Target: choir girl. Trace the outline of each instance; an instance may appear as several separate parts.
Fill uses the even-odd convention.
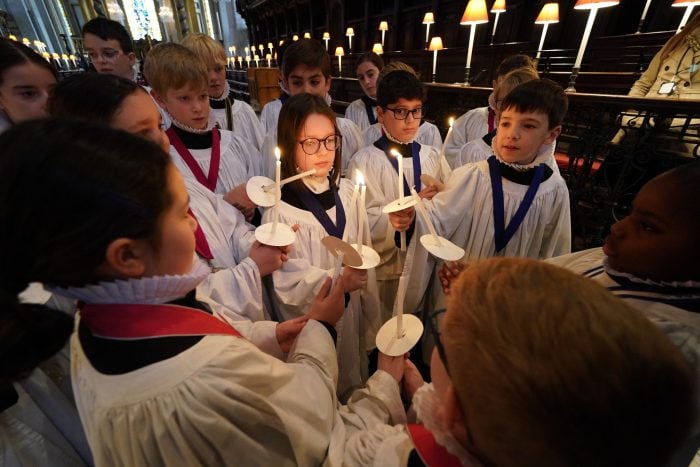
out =
[[[241,213],[225,202],[221,196],[213,193],[197,182],[186,180],[186,185],[190,198],[190,208],[198,223],[196,235],[196,251],[199,258],[211,268],[212,272],[198,287],[199,292],[233,309],[240,318],[258,321],[270,317],[263,302],[264,292],[261,279],[280,266],[286,256],[284,251],[255,242],[252,226],[245,221]],[[93,74],[82,74],[62,80],[55,88],[49,102],[49,111],[53,117],[100,123],[151,139],[168,152],[169,148],[168,139],[160,127],[160,115],[150,96],[139,86],[133,82],[113,75]]]
[[[249,143],[227,130],[216,128],[209,118],[210,112],[206,66],[195,53],[180,44],[163,43],[156,46],[149,52],[144,71],[151,86],[153,96],[172,118],[172,126],[166,131],[171,145],[170,152],[176,165],[186,179],[200,183],[212,192],[223,195],[225,199],[242,211],[246,218],[251,221],[256,209],[245,194],[245,184],[250,177],[261,174],[260,153]]]
[[[442,146],[442,140],[439,130],[436,125],[427,121],[421,121],[415,140],[419,143],[438,148]],[[393,61],[386,65],[381,70],[377,82],[378,83],[389,73],[399,70],[409,72],[419,79],[418,75],[412,67],[400,61]],[[364,128],[362,135],[365,146],[370,146],[378,139],[382,136],[382,127],[380,121]]]
[[[0,133],[12,125],[23,121],[46,117],[46,105],[51,87],[57,82],[57,73],[55,68],[33,50],[19,42],[4,38],[0,38]]]
[[[324,99],[330,108],[331,98],[329,94],[331,83],[331,66],[330,57],[324,47],[319,41],[312,39],[301,39],[289,45],[284,54],[284,60],[282,66],[283,82],[291,97],[304,92],[316,95]],[[357,126],[351,121],[345,118],[339,117],[335,120],[343,140],[342,151],[341,175],[345,175],[348,164],[354,153],[362,147],[362,136]],[[277,144],[277,121],[274,119],[274,125],[268,128],[263,145],[262,154],[265,161],[264,165],[265,173],[269,176],[274,175],[274,148]]]
[[[438,148],[417,143],[416,138],[423,113],[425,97],[425,88],[412,72],[400,70],[389,73],[379,82],[377,96],[378,105],[377,109],[382,135],[370,146],[366,146],[355,154],[348,172],[353,174],[357,169],[364,175],[367,187],[366,207],[371,230],[373,248],[379,253],[381,261],[376,269],[383,319],[388,319],[391,315],[399,277],[403,267],[395,240],[396,229],[391,226],[388,215],[382,212],[382,208],[399,197],[398,183],[398,162],[391,153],[392,149],[398,151],[402,158],[404,194],[408,195],[412,186],[426,198],[435,195],[435,187],[422,185],[421,174],[427,174],[439,177],[441,160]]]
[[[445,154],[450,165],[454,168],[453,162],[457,157],[462,146],[468,142],[481,138],[495,130],[498,99],[496,99],[500,82],[505,75],[512,71],[524,68],[530,70],[536,75],[537,67],[535,63],[528,55],[518,54],[505,58],[496,69],[496,75],[492,83],[493,90],[488,99],[488,106],[476,108],[470,110],[455,120],[450,136],[445,142]],[[500,94],[501,100],[508,92]]]
[[[354,187],[350,179],[340,177],[341,147],[344,142],[336,122],[335,114],[322,98],[312,94],[303,93],[291,96],[281,108],[278,130],[278,142],[281,153],[281,177],[286,178],[315,168],[315,173],[293,182],[283,185],[278,221],[288,225],[297,225],[296,239],[289,254],[289,259],[273,276],[275,302],[282,321],[303,315],[312,303],[313,297],[329,275],[333,275],[336,261],[320,241],[327,236],[343,237],[346,231],[356,237],[358,221],[356,206],[349,205]],[[349,299],[346,310],[338,326],[338,353],[340,372],[337,392],[341,395],[347,395],[351,389],[361,386],[367,377],[367,350],[374,348],[374,334],[380,325],[374,272],[345,266],[342,270],[344,289]],[[268,209],[263,216],[264,222],[273,222],[276,209]],[[368,238],[369,230],[362,237]]]
[[[551,465],[573,467],[661,466],[665,464],[689,431],[693,408],[693,372],[683,356],[658,329],[622,301],[598,285],[564,269],[526,258],[494,258],[469,265],[453,286],[446,309],[427,316],[426,323],[436,344],[431,357],[432,383],[423,385],[414,368],[407,363],[404,372],[404,387],[413,393],[413,404],[419,424],[403,426],[376,425],[370,430],[353,433],[347,443],[345,461],[346,466],[504,466]]]
[[[252,108],[248,103],[235,99],[226,76],[227,55],[221,43],[204,34],[195,34],[185,37],[181,44],[190,49],[203,60],[207,68],[209,100],[211,109],[210,120],[214,121],[218,127],[230,131],[251,143],[259,150],[264,137],[263,131],[257,116]]]
[[[32,280],[49,285],[53,291],[82,301],[71,340],[72,378],[76,401],[96,465],[209,465],[233,463],[244,465],[341,465],[347,431],[369,426],[362,421],[401,423],[405,420],[395,373],[377,372],[366,389],[354,395],[350,405],[339,408],[334,392],[338,374],[332,327],[343,314],[343,276],[332,290],[330,277],[324,282],[304,322],[278,323],[272,332],[255,332],[268,323],[233,322],[217,303],[195,294],[194,288],[210,271],[193,260],[195,223],[188,213],[188,198],[182,177],[161,147],[143,138],[89,123],[47,121],[21,124],[0,136],[3,153],[0,163],[0,240],[14,246],[0,252],[0,285],[2,305],[2,381],[13,381],[60,348],[73,327],[72,318],[40,305],[20,305],[16,296]],[[262,351],[257,345],[267,349],[276,346],[288,353],[285,362]]]
[[[362,132],[369,126],[377,123],[377,103],[376,99],[377,91],[377,83],[380,72],[384,66],[383,61],[379,55],[373,52],[366,52],[358,59],[356,67],[356,73],[359,84],[364,94],[361,98],[354,101],[347,106],[345,113],[345,117],[355,123]]]

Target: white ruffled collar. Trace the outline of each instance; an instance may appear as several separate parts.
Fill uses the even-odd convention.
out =
[[[224,85],[224,89],[222,93],[219,97],[210,97],[210,100],[217,101],[222,101],[226,99],[229,95],[230,91],[230,87],[228,82],[229,81],[225,80]]]
[[[199,285],[212,271],[201,261],[194,261],[192,268],[187,274],[145,277],[102,282],[81,287],[57,288],[48,288],[52,292],[73,299],[94,304],[108,304],[112,303],[127,304],[153,304],[169,302],[185,295]]]
[[[168,114],[171,120],[173,125],[180,129],[189,133],[198,134],[205,134],[212,130],[216,125],[216,121],[210,118],[205,129],[196,129],[185,124],[175,119],[172,115]]]
[[[328,177],[316,177],[311,175],[306,177],[301,180],[307,188],[312,192],[316,194],[324,193],[330,189],[330,183]]]
[[[417,418],[434,437],[437,443],[442,446],[451,454],[455,456],[461,461],[462,465],[472,467],[483,467],[483,464],[464,448],[455,438],[448,428],[444,426],[443,422],[437,414],[440,404],[436,392],[432,383],[426,383],[417,390],[413,398],[413,406],[416,412]]]
[[[416,138],[409,140],[411,141],[402,141],[394,137],[390,134],[386,128],[383,123],[380,123],[383,133],[387,138],[390,141],[394,143],[404,145],[408,145],[414,142]],[[417,130],[416,135],[418,132]]]
[[[493,137],[491,144],[492,154],[503,164],[519,171],[525,171],[536,167],[543,163],[547,163],[553,157],[555,149],[555,143],[541,146],[538,150],[538,152],[534,160],[528,164],[509,163],[503,160],[497,153],[496,148],[495,150],[496,137]]]
[[[685,281],[656,281],[649,279],[643,279],[628,273],[626,273],[614,270],[609,264],[609,258],[605,257],[603,260],[603,265],[606,273],[612,277],[620,277],[634,283],[649,286],[672,288],[678,289],[680,294],[685,289],[700,289],[700,282],[691,280]]]

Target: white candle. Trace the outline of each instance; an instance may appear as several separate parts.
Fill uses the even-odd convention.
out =
[[[334,273],[332,279],[332,288],[335,287],[338,278],[343,264],[344,256],[344,252],[340,251],[342,252],[337,252],[338,254],[336,261]]]
[[[308,176],[314,175],[317,169],[313,168],[312,169],[287,178],[280,181],[280,186],[284,186],[286,184]],[[267,192],[272,191],[276,185],[268,185],[262,188]]]
[[[363,181],[361,181],[360,196],[360,202],[358,208],[358,231],[357,238],[358,244],[358,249],[360,256],[362,256],[363,244],[365,206],[366,186]]]
[[[350,204],[348,205],[350,209],[349,212],[354,213],[357,217],[357,221],[359,225],[359,212],[357,212],[356,207],[358,196],[360,184],[359,183],[355,184],[351,198]],[[347,242],[349,235],[349,230],[346,228],[343,234],[342,240]],[[357,170],[358,177],[360,173],[359,170]],[[349,225],[349,222],[346,223]]]
[[[280,181],[281,171],[281,155],[279,147],[275,147],[274,151],[276,160],[276,172],[275,177],[276,179],[275,204],[273,208],[273,221],[272,234],[275,234],[278,222],[278,208],[281,197],[281,185]]]
[[[404,333],[402,320],[405,294],[406,290],[405,281],[405,277],[403,273],[399,280],[397,295],[396,313],[397,321],[397,326],[396,335],[397,339],[401,339]]]
[[[400,201],[404,197],[403,172],[403,158],[399,152],[393,149],[389,152],[397,159],[398,167],[398,192],[399,194],[398,197]]]
[[[411,191],[412,195],[416,201],[418,210],[424,222],[427,226],[431,235],[438,246],[442,246],[440,239],[437,234],[421,198],[419,197],[417,193],[413,187],[411,187]]]

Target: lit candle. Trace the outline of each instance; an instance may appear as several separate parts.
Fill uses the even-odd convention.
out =
[[[271,68],[271,62],[272,56],[269,52],[267,55],[266,53],[266,58],[268,63],[268,67]]]
[[[423,203],[423,201],[418,195],[414,187],[411,187],[411,193],[415,200],[416,201],[418,210],[424,222],[427,226],[431,235],[432,235],[435,242],[438,246],[442,246],[442,244],[431,221],[426,209]]]
[[[404,331],[403,330],[402,316],[403,316],[404,301],[406,289],[405,280],[405,276],[402,274],[399,280],[397,295],[397,303],[396,308],[397,316],[397,333],[396,335],[397,339],[402,339]]]
[[[399,200],[402,200],[404,196],[404,190],[403,177],[404,179],[403,170],[403,158],[399,152],[393,149],[389,152],[397,159],[398,165],[398,191],[399,195],[398,196]]]
[[[449,127],[446,137],[444,141],[441,150],[441,154],[443,158],[445,155],[445,149],[447,142],[449,139],[453,130],[454,118],[455,117],[450,117],[448,121]]]
[[[365,206],[366,186],[362,177],[360,173],[359,181],[361,185],[360,190],[360,200],[358,208],[358,232],[357,236],[358,248],[358,252],[362,258],[363,240],[365,213]]]
[[[281,153],[279,147],[275,147],[274,152],[276,160],[276,166],[275,179],[276,183],[275,200],[275,204],[273,208],[273,219],[272,234],[274,235],[276,231],[278,222],[278,208],[281,197],[281,185],[280,181],[281,173]]]
[[[344,252],[340,251],[342,252],[337,252],[338,254],[336,261],[335,268],[332,279],[332,288],[335,287],[338,278],[343,264],[344,256]]]

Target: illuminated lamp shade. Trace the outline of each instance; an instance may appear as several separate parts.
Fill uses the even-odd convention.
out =
[[[323,39],[325,40],[330,39],[330,35],[329,32],[324,32],[323,35]]]
[[[535,24],[542,24],[543,28],[541,37],[537,52],[536,59],[539,60],[543,48],[546,35],[549,24],[557,23],[559,20],[559,6],[557,2],[552,2],[544,5],[535,21]]]
[[[373,52],[379,55],[383,54],[383,47],[381,43],[375,43],[373,46],[372,52]]]
[[[303,36],[304,38],[309,39],[311,38],[311,36],[310,32],[305,32]]]
[[[573,68],[569,84],[567,88],[567,92],[575,92],[574,84],[580,68],[582,60],[590,35],[598,9],[618,5],[620,0],[577,0],[574,9],[579,10],[590,10],[589,15]]]
[[[426,48],[428,48],[429,38],[430,25],[435,23],[434,13],[430,12],[426,12],[424,16],[422,24],[426,25],[426,41],[425,39]]]
[[[387,31],[389,30],[388,23],[387,21],[381,21],[378,29],[381,31]]]
[[[506,0],[496,0],[492,6],[490,12],[495,14],[494,24],[492,32],[491,40],[490,45],[494,44],[495,35],[500,14],[507,11],[506,4]]]
[[[338,58],[339,73],[339,77],[342,77],[342,56],[344,55],[344,51],[343,47],[338,46],[340,47],[336,47],[335,54]]]
[[[348,37],[349,45],[349,51],[351,54],[352,50],[352,37],[355,35],[354,30],[352,27],[348,27],[346,31],[346,36]]]
[[[464,85],[469,87],[470,68],[476,25],[486,23],[488,22],[488,13],[485,0],[469,0],[460,22],[461,25],[466,25],[470,26],[470,33],[466,64],[465,69],[465,80]]]
[[[680,32],[687,22],[690,17],[692,11],[694,6],[700,5],[700,0],[674,0],[672,7],[686,7],[686,10],[678,27],[677,32]]]
[[[443,44],[441,37],[436,36],[431,39],[428,50],[433,52],[433,59],[432,78],[432,82],[435,83],[436,81],[436,73],[437,55],[438,51],[444,49]]]

